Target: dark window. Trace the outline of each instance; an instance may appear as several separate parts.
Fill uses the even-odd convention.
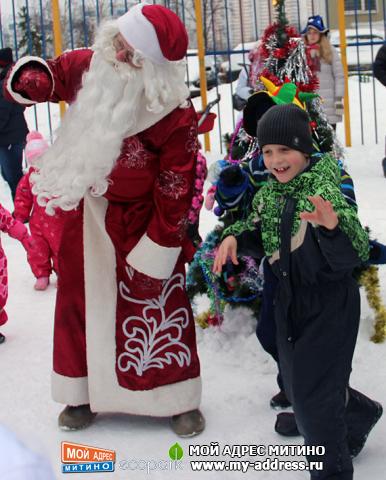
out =
[[[345,0],[345,11],[348,12],[353,12],[357,11],[360,12],[364,12],[369,11],[369,9],[372,11],[376,11],[377,7],[377,1],[375,0]]]

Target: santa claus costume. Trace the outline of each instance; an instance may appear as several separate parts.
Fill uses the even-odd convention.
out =
[[[204,429],[204,420],[198,409],[201,396],[200,366],[197,353],[193,315],[185,290],[185,262],[193,257],[194,249],[186,233],[195,177],[197,150],[197,132],[196,113],[188,98],[189,94],[184,82],[185,69],[183,59],[186,54],[188,40],[185,28],[176,14],[159,5],[138,4],[117,20],[108,22],[101,27],[92,50],[86,49],[67,52],[53,60],[45,61],[36,57],[24,57],[16,63],[7,79],[7,94],[15,101],[28,105],[44,100],[73,102],[66,115],[52,147],[39,160],[39,173],[31,176],[38,199],[50,214],[57,206],[67,211],[79,206],[81,214],[65,223],[59,254],[59,281],[55,317],[52,389],[54,400],[68,405],[59,418],[61,428],[81,428],[88,425],[96,412],[123,412],[141,415],[172,416],[172,429],[182,436],[195,435]]]
[[[47,215],[44,208],[37,203],[37,197],[32,192],[32,187],[31,174],[35,172],[34,162],[50,147],[39,132],[34,131],[27,134],[27,142],[25,150],[25,155],[29,168],[28,172],[23,176],[18,185],[15,198],[13,216],[20,221],[24,223],[29,221],[29,226],[34,242],[33,248],[29,250],[28,259],[32,272],[37,279],[34,288],[37,290],[46,290],[49,284],[49,278],[53,270],[58,274],[58,252],[64,224],[67,215],[73,216],[79,213],[75,210],[67,212],[57,208],[54,215]]]

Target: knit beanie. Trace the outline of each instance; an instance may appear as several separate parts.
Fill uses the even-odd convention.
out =
[[[257,131],[257,137],[260,149],[269,144],[276,144],[288,146],[289,148],[300,151],[307,154],[311,154],[314,150],[312,137],[309,123],[310,119],[306,111],[293,104],[286,105],[277,105],[270,108],[261,118],[258,124]]]
[[[43,138],[42,134],[36,131],[32,131],[27,135],[26,142],[25,153],[26,159],[29,165],[31,165],[35,159],[43,154],[49,147],[47,141]]]

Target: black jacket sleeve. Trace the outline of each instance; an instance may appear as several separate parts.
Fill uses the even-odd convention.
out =
[[[330,267],[334,271],[351,270],[358,266],[362,263],[348,236],[337,226],[334,230],[329,230],[323,227],[318,227],[315,229],[316,237],[323,255],[327,261]]]
[[[11,116],[13,105],[9,102],[5,100],[1,95],[0,97],[0,131],[5,130],[6,126],[7,126]]]
[[[385,87],[386,85],[386,45],[383,45],[379,50],[377,53],[376,58],[373,65],[374,75]]]

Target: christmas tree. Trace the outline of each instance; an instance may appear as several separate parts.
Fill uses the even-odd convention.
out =
[[[221,324],[224,307],[246,305],[258,315],[263,284],[263,279],[255,259],[247,255],[240,255],[239,265],[235,266],[230,262],[226,265],[221,276],[216,276],[211,270],[216,249],[224,229],[238,220],[246,218],[250,212],[252,200],[256,192],[267,180],[268,172],[264,170],[262,159],[255,136],[258,118],[273,104],[294,103],[307,110],[311,120],[310,125],[313,135],[315,150],[332,154],[338,161],[342,161],[342,150],[321,107],[321,101],[317,95],[313,94],[318,89],[318,79],[307,56],[305,45],[295,27],[289,26],[285,13],[285,0],[277,0],[275,5],[276,21],[267,27],[261,39],[260,52],[261,74],[255,86],[256,94],[251,96],[245,108],[243,118],[237,125],[229,143],[229,152],[226,159],[212,167],[211,177],[212,185],[211,194],[216,200],[218,204],[214,211],[220,222],[200,246],[189,269],[187,280],[188,293],[191,299],[200,294],[207,294],[210,299],[210,309],[195,319],[203,327]],[[371,282],[367,279],[377,277],[377,272],[371,269],[371,276],[365,274],[369,267],[362,267],[357,273],[363,280],[370,303],[375,308],[377,321],[375,341],[381,341],[386,334],[386,311],[380,302],[375,290],[371,290]]]

